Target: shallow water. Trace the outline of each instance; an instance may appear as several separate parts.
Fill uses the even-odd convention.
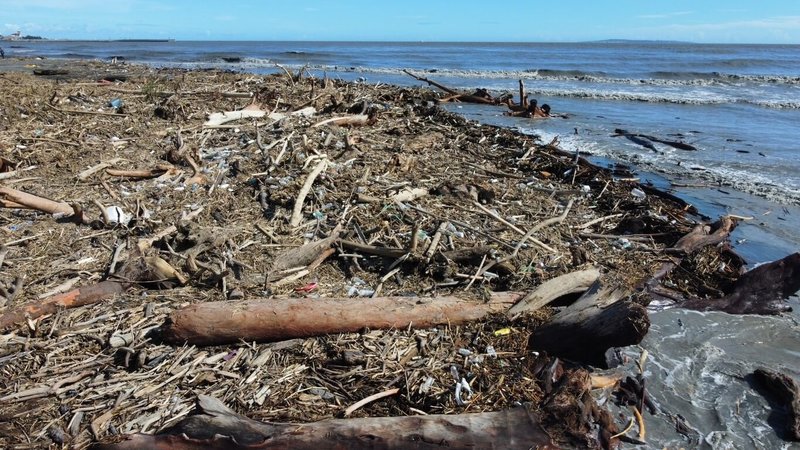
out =
[[[783,372],[796,378],[800,376],[800,317],[797,313],[779,317],[737,316],[714,312],[703,313],[678,309],[651,313],[652,328],[640,346],[650,352],[645,372],[648,393],[664,412],[656,416],[644,414],[652,448],[775,449],[792,448],[792,444],[781,439],[772,426],[776,418],[766,399],[753,389],[746,377],[759,367]],[[694,430],[687,437],[677,433],[671,415],[680,414]],[[625,351],[631,358],[638,359],[641,351],[637,346]],[[795,297],[792,302],[796,309],[800,303]]]

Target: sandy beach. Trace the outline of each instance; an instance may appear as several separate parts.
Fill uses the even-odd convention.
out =
[[[441,93],[426,89],[342,82],[290,72],[266,75],[214,70],[157,69],[130,64],[10,58],[0,61],[0,202],[0,343],[0,447],[39,448],[52,444],[84,449],[95,443],[123,445],[178,426],[193,413],[198,396],[215,397],[235,413],[260,422],[309,423],[347,417],[357,420],[503,412],[525,405],[544,444],[600,448],[644,440],[644,369],[646,354],[616,362],[605,350],[638,344],[650,326],[645,307],[654,299],[700,309],[731,309],[744,263],[726,242],[739,217],[722,217],[701,225],[690,217],[691,207],[671,195],[596,166],[552,143],[502,128],[478,124],[440,108]],[[584,327],[570,315],[580,302],[593,302]],[[766,301],[756,313],[778,313],[782,305]],[[425,310],[450,299],[456,311]],[[600,328],[609,334],[584,340]],[[600,399],[624,398],[615,406]],[[408,320],[405,309],[422,311]]]

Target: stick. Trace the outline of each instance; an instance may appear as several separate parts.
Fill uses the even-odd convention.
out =
[[[399,388],[395,388],[374,394],[363,399],[352,405],[346,409],[344,413],[344,417],[348,417],[355,411],[365,405],[382,398],[397,394],[399,392]]]
[[[8,172],[4,172],[0,173],[0,180],[5,179],[12,178],[22,173],[23,172],[32,170],[37,168],[39,166],[30,166],[25,168],[13,170]]]
[[[177,172],[176,168],[169,168],[142,169],[134,170],[111,169],[111,168],[106,169],[106,174],[117,177],[140,178],[153,178],[161,176],[168,172],[172,171]]]
[[[343,247],[352,250],[363,253],[392,258],[400,258],[408,252],[404,249],[388,247],[381,247],[369,245],[342,239],[340,239],[336,242]]]
[[[72,308],[102,301],[121,293],[125,290],[126,284],[110,281],[104,281],[94,285],[83,287],[39,301],[33,301],[4,313],[0,318],[0,332],[6,332],[29,319],[34,319],[47,314],[53,314],[60,308]]]
[[[310,126],[310,128],[315,128],[324,125],[328,124],[339,125],[363,125],[368,124],[370,119],[368,115],[362,114],[355,115],[330,118],[316,123]]]
[[[62,214],[68,216],[74,214],[74,210],[68,203],[58,202],[4,186],[0,186],[0,197],[4,197],[12,202],[34,209],[51,214]]]
[[[296,227],[300,224],[302,212],[303,203],[311,188],[315,179],[324,171],[328,163],[327,159],[323,158],[307,177],[301,189],[295,202],[290,222],[290,227]]]

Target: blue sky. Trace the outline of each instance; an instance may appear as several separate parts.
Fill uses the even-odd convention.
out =
[[[573,41],[608,39],[643,39],[733,43],[781,43],[800,44],[800,0],[588,0],[512,1],[440,0],[370,1],[362,0],[229,0],[223,1],[181,0],[0,0],[0,34],[9,34],[15,31],[50,38],[82,39],[169,38],[181,40],[365,40],[418,41]]]

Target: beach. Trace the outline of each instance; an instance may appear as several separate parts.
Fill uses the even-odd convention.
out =
[[[52,201],[33,209],[7,197],[0,223],[6,250],[0,270],[7,294],[3,317],[21,306],[102,285],[91,304],[65,307],[9,324],[2,337],[8,347],[0,357],[8,379],[3,386],[0,413],[18,425],[1,430],[3,445],[16,449],[53,442],[84,448],[94,442],[111,443],[121,434],[152,434],[180,423],[192,410],[198,395],[213,396],[243,416],[262,421],[310,423],[342,416],[354,404],[379,392],[386,395],[347,414],[357,418],[496,412],[527,404],[555,444],[604,447],[628,422],[602,423],[577,412],[592,384],[587,364],[556,361],[531,337],[587,288],[557,297],[564,303],[513,316],[493,313],[457,324],[447,321],[421,328],[408,324],[281,337],[189,342],[168,337],[179,312],[190,306],[224,302],[229,311],[252,301],[264,304],[295,301],[301,310],[362,300],[343,315],[368,317],[368,306],[384,296],[430,303],[442,296],[488,305],[496,293],[527,293],[551,280],[595,268],[607,282],[625,292],[621,300],[645,333],[627,337],[625,363],[602,375],[615,379],[648,374],[644,349],[635,347],[647,331],[645,285],[670,263],[677,267],[657,283],[685,297],[712,300],[728,295],[745,265],[726,244],[668,253],[701,222],[715,225],[698,232],[729,238],[721,209],[714,218],[678,196],[634,176],[615,176],[612,170],[554,141],[474,120],[439,102],[443,94],[426,88],[338,80],[289,68],[270,75],[229,70],[165,68],[99,61],[15,59],[0,66],[3,91],[3,187]],[[682,441],[662,429],[655,443]],[[695,423],[696,439],[705,439],[705,424]],[[329,323],[346,323],[345,316],[330,316]],[[610,396],[615,382],[594,397]],[[573,360],[588,356],[560,349]],[[763,442],[776,442],[768,430]],[[562,390],[576,379],[576,390]]]

